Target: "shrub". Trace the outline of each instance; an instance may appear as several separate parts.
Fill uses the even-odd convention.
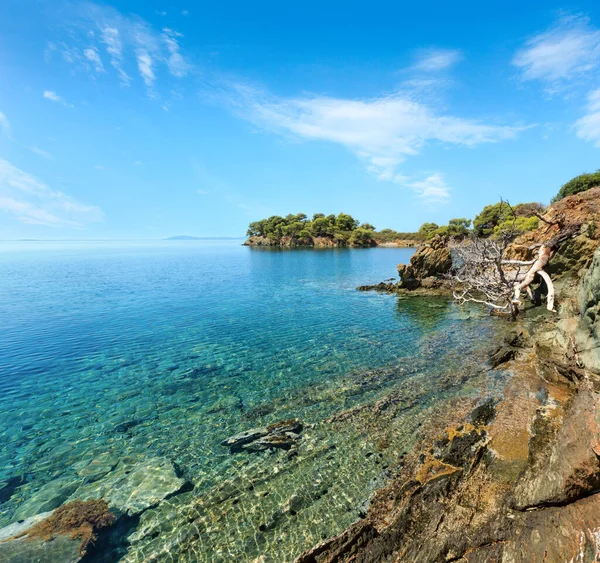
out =
[[[588,173],[582,174],[572,179],[561,187],[557,195],[552,200],[553,203],[562,199],[567,196],[572,195],[600,186],[600,169],[594,173]]]
[[[375,235],[373,231],[369,229],[363,227],[359,227],[353,231],[348,240],[348,244],[356,246],[370,245]]]

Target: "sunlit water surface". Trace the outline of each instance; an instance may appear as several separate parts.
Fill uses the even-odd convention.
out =
[[[396,264],[408,262],[412,249],[265,250],[242,247],[239,241],[213,242],[186,241],[143,243],[0,243],[0,485],[23,475],[25,481],[0,507],[0,527],[14,521],[20,506],[50,482],[86,484],[81,468],[92,459],[167,458],[194,487],[145,512],[130,537],[102,555],[104,560],[245,561],[288,561],[310,545],[339,531],[359,517],[372,491],[385,480],[387,467],[412,444],[415,428],[435,404],[453,393],[477,393],[490,382],[464,374],[478,373],[491,332],[489,320],[442,299],[406,298],[355,291],[357,285],[377,282],[394,275]],[[219,443],[233,433],[295,416],[308,423],[297,456],[290,459],[284,451],[231,454]],[[343,410],[373,402],[391,392],[400,393],[393,416],[375,428],[370,420],[330,423],[322,421]]]

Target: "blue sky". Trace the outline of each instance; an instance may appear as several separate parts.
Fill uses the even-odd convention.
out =
[[[548,202],[563,183],[578,173],[600,169],[600,5],[596,2],[432,2],[428,3],[374,2],[116,2],[112,3],[4,0],[0,6],[0,239],[35,238],[160,238],[176,234],[243,236],[248,222],[274,214],[347,212],[382,229],[415,230],[425,221],[445,222],[452,217],[473,217],[484,205],[500,199]]]

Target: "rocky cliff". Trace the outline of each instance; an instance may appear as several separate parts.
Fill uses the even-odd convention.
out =
[[[398,461],[396,476],[373,496],[366,516],[339,535],[324,541],[299,557],[296,563],[436,562],[440,561],[532,563],[574,561],[600,561],[600,320],[600,253],[596,221],[600,216],[600,188],[565,199],[550,208],[545,217],[579,225],[578,236],[564,242],[556,252],[552,270],[560,303],[558,315],[537,308],[515,327],[516,332],[489,356],[491,367],[509,371],[512,375],[498,396],[448,403],[447,413],[422,430],[420,445],[406,458]],[[435,276],[447,265],[447,255],[437,241],[399,270],[405,287],[422,285],[422,281]],[[559,227],[545,222],[538,231],[522,236],[512,250],[520,259],[529,259],[532,245],[550,238]]]

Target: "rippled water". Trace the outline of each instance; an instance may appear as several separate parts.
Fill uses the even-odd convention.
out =
[[[396,264],[409,261],[412,249],[294,250],[248,249],[237,242],[183,242],[153,243],[18,243],[0,249],[0,486],[21,475],[25,481],[0,507],[0,527],[18,518],[20,507],[48,482],[80,484],[82,466],[92,459],[167,458],[195,488],[144,512],[134,534],[103,559],[203,561],[288,561],[314,542],[339,531],[357,518],[373,490],[381,483],[388,465],[410,445],[416,427],[431,407],[450,393],[477,393],[490,382],[462,376],[481,365],[484,345],[491,334],[488,321],[440,299],[403,298],[355,291],[356,285],[378,282],[394,274]],[[219,442],[236,432],[292,416],[315,425],[306,431],[297,457],[290,460],[283,451],[231,455]],[[392,392],[397,393],[395,407],[379,421],[360,413],[350,424],[322,422],[337,412],[372,402]],[[184,538],[179,532],[192,522],[195,530]]]

